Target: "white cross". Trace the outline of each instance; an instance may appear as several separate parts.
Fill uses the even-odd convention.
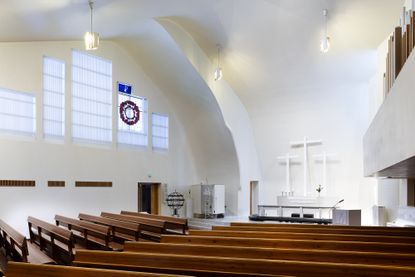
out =
[[[322,141],[318,140],[308,140],[306,136],[305,136],[303,140],[303,141],[290,142],[291,147],[303,147],[304,149],[304,155],[303,159],[304,165],[303,163],[304,169],[304,196],[307,196],[308,178],[308,156],[307,152],[308,146],[313,146],[322,144]]]
[[[317,160],[321,160],[323,164],[323,188],[325,188],[327,192],[327,166],[328,159],[329,157],[333,157],[337,155],[336,153],[327,153],[324,151],[323,153],[314,155],[312,156]]]
[[[292,189],[290,179],[290,160],[299,157],[296,155],[291,155],[288,153],[284,156],[280,156],[276,158],[279,160],[284,160],[284,162],[286,165],[286,192],[288,193],[292,192]]]

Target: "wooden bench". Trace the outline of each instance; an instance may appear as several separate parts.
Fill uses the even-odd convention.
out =
[[[56,226],[63,226],[67,228],[71,231],[75,231],[73,233],[77,241],[79,241],[88,249],[99,249],[112,250],[119,251],[123,249],[123,245],[115,242],[111,241],[111,231],[110,227],[96,224],[67,217],[59,215],[55,215]]]
[[[70,277],[74,276],[79,277],[100,277],[104,276],[119,277],[135,276],[150,277],[173,277],[178,275],[157,274],[136,272],[115,270],[99,269],[83,268],[70,266],[44,265],[35,265],[29,264],[12,262],[8,264],[6,272],[7,277],[52,277]]]
[[[376,265],[347,264],[335,263],[279,260],[252,259],[228,257],[216,257],[184,255],[122,252],[90,251],[81,250],[77,252],[74,263],[79,266],[108,268],[115,269],[137,271],[148,271],[164,273],[191,274],[197,273],[198,276],[271,276],[280,275],[317,277],[331,276],[346,276],[350,277],[359,276],[383,276],[381,277],[415,276],[415,267],[380,266]]]
[[[160,236],[165,233],[166,228],[165,227],[165,221],[153,219],[144,218],[140,217],[124,215],[102,212],[101,215],[102,217],[109,218],[126,222],[136,223],[140,224],[140,238],[156,241],[160,241]]]
[[[353,264],[388,265],[397,266],[415,266],[415,254],[387,253],[362,252],[352,251],[317,250],[309,249],[286,249],[268,248],[250,247],[211,245],[176,244],[170,243],[132,242],[126,242],[124,249],[125,252],[155,253],[166,254],[194,255],[201,256],[234,257],[256,259],[287,260],[295,260],[321,262],[348,263]]]
[[[398,243],[406,243],[411,244],[415,247],[415,237],[382,236],[358,235],[329,234],[315,233],[310,232],[308,233],[279,232],[271,232],[249,231],[221,231],[212,230],[214,231],[200,230],[192,230],[188,233],[191,235],[200,236],[213,236],[236,237],[259,238],[263,238],[290,239],[322,240],[347,241],[377,242]]]
[[[38,245],[41,250],[45,252],[54,260],[59,263],[71,264],[74,256],[74,243],[73,234],[69,231],[58,227],[54,225],[35,218],[29,216],[27,221],[28,221],[29,232],[30,238],[30,242]]]
[[[214,245],[240,246],[247,247],[283,248],[296,249],[336,250],[343,251],[374,252],[397,253],[415,254],[415,249],[412,244],[396,243],[363,242],[347,241],[335,241],[313,240],[276,239],[251,238],[231,237],[203,236],[194,236],[190,235],[186,236],[176,235],[162,235],[161,242],[166,243],[184,243],[191,244]]]
[[[306,228],[315,228],[315,227],[331,229],[344,229],[367,230],[386,230],[390,232],[399,232],[404,231],[415,232],[415,227],[395,227],[373,226],[359,226],[337,225],[329,225],[307,224],[300,224],[266,223],[262,223],[242,222],[231,222],[229,226],[252,226],[273,227],[277,228],[281,227],[285,227]]]
[[[126,215],[136,216],[146,218],[163,220],[167,223],[165,223],[165,227],[169,230],[175,230],[179,229],[184,235],[188,229],[188,220],[184,218],[179,218],[171,216],[166,216],[150,214],[143,212],[139,212],[121,211],[121,214]]]
[[[114,239],[122,242],[127,241],[138,241],[140,234],[140,224],[137,223],[121,221],[109,218],[102,217],[85,214],[80,213],[78,217],[81,221],[82,220],[111,227],[111,233]]]
[[[21,234],[2,220],[0,218],[0,235],[3,248],[4,246],[6,256],[10,257],[15,261],[19,261],[38,264],[51,264],[56,262],[45,254],[36,246],[34,244],[28,243],[26,237]]]
[[[403,230],[389,230],[373,228],[371,229],[340,228],[325,228],[324,226],[316,225],[312,225],[312,227],[306,228],[299,227],[295,224],[290,224],[290,226],[274,227],[265,227],[260,224],[256,224],[251,226],[212,226],[212,230],[219,231],[251,231],[274,232],[283,232],[304,233],[308,233],[310,232],[315,233],[338,234],[365,235],[395,236],[415,237],[415,231],[407,230],[404,228],[399,228]]]

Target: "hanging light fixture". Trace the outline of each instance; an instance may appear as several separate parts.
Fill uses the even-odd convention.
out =
[[[220,57],[221,45],[219,44],[215,45],[217,46],[218,56],[217,62],[217,66],[214,72],[214,79],[215,81],[219,81],[223,76],[223,74],[222,70],[220,66]]]
[[[93,32],[93,12],[94,0],[89,0],[90,14],[90,31],[85,33],[84,38],[85,42],[85,46],[86,50],[94,50],[98,49],[99,43],[99,34],[95,32]]]
[[[323,10],[324,22],[324,35],[321,41],[320,46],[320,50],[322,53],[326,53],[329,51],[330,45],[330,37],[328,36],[327,29],[327,24],[328,10],[326,9]]]

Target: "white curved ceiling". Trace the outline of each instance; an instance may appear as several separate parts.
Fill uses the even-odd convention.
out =
[[[95,21],[96,30],[101,34],[102,39],[144,39],[147,32],[151,32],[148,21],[155,17],[167,16],[172,17],[189,31],[202,48],[214,61],[216,54],[215,43],[220,42],[223,46],[223,66],[226,77],[247,106],[259,96],[264,97],[283,91],[286,87],[318,81],[350,82],[367,80],[373,73],[374,63],[358,64],[362,58],[374,61],[373,49],[383,40],[397,23],[404,0],[211,0],[96,0]],[[1,0],[0,5],[0,41],[74,40],[81,39],[89,24],[89,8],[86,0]],[[329,34],[332,39],[332,51],[327,55],[319,54],[318,47],[323,23],[322,8],[329,8]]]

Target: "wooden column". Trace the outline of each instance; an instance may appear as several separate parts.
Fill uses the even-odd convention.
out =
[[[402,45],[401,50],[402,48],[401,55],[401,61],[403,65],[404,61],[406,61],[407,53],[407,46],[406,48],[407,42],[407,34],[408,33],[404,32],[401,40]]]
[[[394,55],[394,80],[396,79],[402,67],[402,29],[401,27],[397,27],[395,28],[394,37],[394,45],[393,49]]]
[[[411,45],[410,47],[412,50],[415,46],[415,10],[413,13],[412,11],[411,21],[410,26],[411,24]]]

